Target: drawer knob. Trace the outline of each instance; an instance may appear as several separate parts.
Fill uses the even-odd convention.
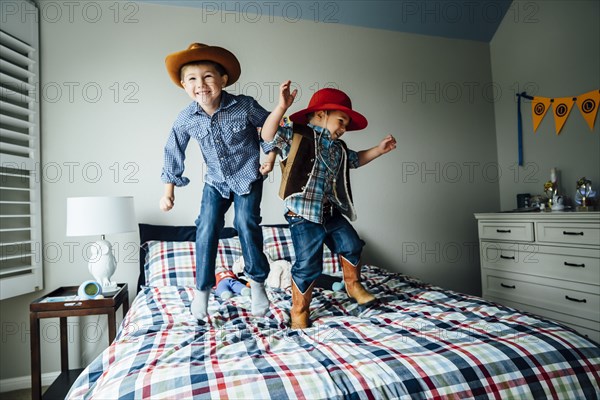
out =
[[[503,283],[501,283],[501,286],[505,288],[515,289],[517,287],[514,285],[507,285]]]
[[[577,232],[567,231],[563,231],[563,235],[580,236],[584,236],[584,232]]]
[[[583,263],[579,264],[567,262],[565,260],[564,265],[567,266],[574,267],[578,267],[585,268],[585,264]]]
[[[496,229],[496,232],[499,233],[511,233],[511,230],[509,229]]]
[[[500,258],[508,260],[515,260],[515,256],[508,256],[500,255]]]
[[[567,295],[565,295],[565,298],[570,301],[581,303],[585,303],[587,302],[585,298],[583,299],[578,299],[570,297]]]

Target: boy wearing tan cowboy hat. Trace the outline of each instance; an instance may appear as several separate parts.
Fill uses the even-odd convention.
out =
[[[266,174],[271,168],[259,168],[259,152],[260,137],[257,128],[262,126],[269,113],[252,98],[248,96],[230,94],[222,89],[237,81],[242,70],[236,57],[224,48],[197,43],[193,43],[185,50],[168,55],[165,60],[167,70],[173,82],[184,89],[193,102],[180,113],[174,123],[164,150],[164,165],[161,178],[165,185],[165,192],[160,201],[160,209],[168,212],[174,205],[174,187],[188,185],[189,179],[183,176],[185,153],[189,140],[193,138],[199,142],[207,171],[204,177],[204,185],[200,213],[196,221],[196,289],[190,308],[193,315],[198,319],[206,318],[210,289],[215,283],[215,266],[219,236],[224,224],[224,215],[233,202],[235,211],[234,225],[239,234],[245,265],[245,273],[251,282],[252,314],[262,316],[269,310],[269,301],[265,292],[264,282],[269,272],[269,264],[262,250],[263,244],[260,209],[263,185],[261,173]]]
[[[293,128],[279,127],[278,122],[294,100],[297,91],[290,93],[290,81],[281,84],[279,104],[266,121],[261,132],[262,138],[279,148],[285,158],[282,162],[282,181],[280,193],[287,209],[285,216],[289,224],[296,257],[292,270],[292,296],[291,329],[302,329],[310,326],[309,309],[314,283],[322,271],[322,254],[324,242],[334,252],[339,254],[347,294],[360,305],[367,306],[375,302],[375,297],[364,288],[360,281],[360,257],[364,243],[347,219],[356,220],[350,187],[349,169],[360,167],[396,148],[396,140],[389,134],[376,146],[367,150],[356,152],[347,148],[341,137],[347,131],[364,129],[367,125],[367,119],[353,109],[350,99],[343,91],[328,88],[317,91],[311,98],[308,107],[291,115],[290,119],[293,123]]]

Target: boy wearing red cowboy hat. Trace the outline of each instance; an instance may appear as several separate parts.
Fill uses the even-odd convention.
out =
[[[343,91],[328,88],[317,91],[311,98],[308,107],[291,115],[293,128],[279,127],[278,122],[294,100],[297,91],[290,93],[290,82],[286,81],[280,87],[279,104],[266,121],[261,132],[263,140],[270,142],[281,150],[285,158],[282,162],[283,173],[280,194],[287,209],[285,216],[289,224],[296,257],[292,270],[292,294],[291,329],[302,329],[310,326],[309,309],[314,283],[322,271],[322,252],[324,243],[340,257],[347,294],[364,307],[375,301],[375,297],[364,288],[360,281],[360,257],[364,243],[344,215],[351,220],[356,220],[348,173],[350,168],[357,168],[396,148],[396,142],[392,135],[386,136],[378,145],[367,150],[356,152],[347,148],[341,137],[347,131],[364,129],[368,122],[363,115],[353,110],[350,98]]]
[[[196,221],[196,279],[197,287],[190,308],[193,315],[198,319],[204,319],[207,315],[208,299],[211,287],[215,286],[215,266],[219,235],[224,225],[224,215],[233,202],[235,211],[234,225],[240,236],[245,264],[245,274],[251,282],[252,314],[263,316],[269,310],[269,302],[263,284],[269,272],[269,264],[262,250],[263,244],[260,210],[263,182],[261,173],[266,174],[271,169],[263,167],[259,170],[259,152],[260,137],[257,128],[262,126],[269,113],[252,98],[248,96],[230,94],[222,89],[237,81],[240,75],[241,67],[236,57],[224,48],[197,43],[193,43],[185,50],[168,55],[165,61],[167,70],[173,82],[184,89],[193,102],[181,112],[174,123],[164,151],[164,165],[161,178],[165,185],[165,192],[160,201],[162,211],[169,211],[174,205],[174,186],[186,186],[190,180],[183,176],[186,146],[192,137],[199,142],[204,160],[207,166],[200,213]]]

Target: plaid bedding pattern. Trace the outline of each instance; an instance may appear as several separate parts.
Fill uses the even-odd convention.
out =
[[[156,287],[169,286],[185,286],[196,287],[195,276],[196,261],[195,258],[195,242],[148,241],[143,245],[147,247],[147,252],[145,268],[145,277],[148,286]],[[242,254],[241,245],[238,238],[234,238],[219,239],[215,269],[217,272],[224,269],[230,269],[233,264]]]
[[[146,261],[144,271],[147,285],[152,287],[173,286],[186,286],[195,287],[195,242],[149,241],[143,244],[147,249]],[[296,260],[289,228],[273,226],[274,227],[262,227],[264,244],[263,252],[268,253],[272,260],[286,259],[292,263]],[[217,272],[226,269],[231,269],[235,261],[239,259],[242,255],[241,245],[238,237],[219,239],[215,268]],[[330,275],[342,275],[341,269],[337,255],[331,252],[328,247],[324,244],[323,259],[323,273]]]
[[[381,300],[377,306],[363,310],[341,293],[316,288],[311,308],[313,327],[304,331],[288,330],[291,296],[289,292],[268,289],[273,304],[264,319],[251,316],[249,298],[236,297],[223,301],[211,295],[209,309],[211,316],[209,322],[196,322],[189,311],[192,288],[171,286],[144,288],[135,299],[114,342],[82,373],[68,395],[68,399],[188,399],[195,398],[268,399],[306,398],[311,399],[430,399],[469,398],[484,399],[525,398],[597,399],[600,388],[600,349],[598,345],[560,325],[473,297],[427,285],[408,277],[368,266],[363,273],[368,288]]]

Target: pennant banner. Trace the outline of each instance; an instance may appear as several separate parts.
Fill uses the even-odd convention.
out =
[[[555,121],[556,134],[559,135],[564,124],[569,115],[573,105],[576,99],[571,97],[567,97],[563,98],[555,98],[553,104],[554,115]]]
[[[577,97],[577,104],[583,116],[591,130],[593,131],[594,126],[597,113],[600,101],[600,90],[592,91],[581,95]]]
[[[559,135],[575,103],[579,109],[589,127],[593,131],[598,110],[600,106],[600,90],[594,90],[575,97],[551,98],[535,96],[536,97],[529,96],[524,92],[516,95],[532,100],[532,120],[534,133],[536,132],[541,122],[548,111],[552,106],[554,115],[556,135]]]
[[[559,135],[575,103],[576,103],[589,127],[593,131],[598,110],[600,106],[600,90],[594,90],[578,96],[574,97],[557,98],[535,97],[529,95],[524,91],[515,95],[518,97],[517,106],[517,130],[518,152],[518,165],[523,165],[522,127],[521,104],[521,99],[527,99],[532,101],[532,119],[534,132],[536,132],[541,122],[551,106],[553,107],[556,134]]]
[[[534,97],[534,100],[532,102],[532,111],[533,129],[535,133],[539,125],[546,114],[549,108],[550,108],[551,102],[549,98],[539,97]]]

